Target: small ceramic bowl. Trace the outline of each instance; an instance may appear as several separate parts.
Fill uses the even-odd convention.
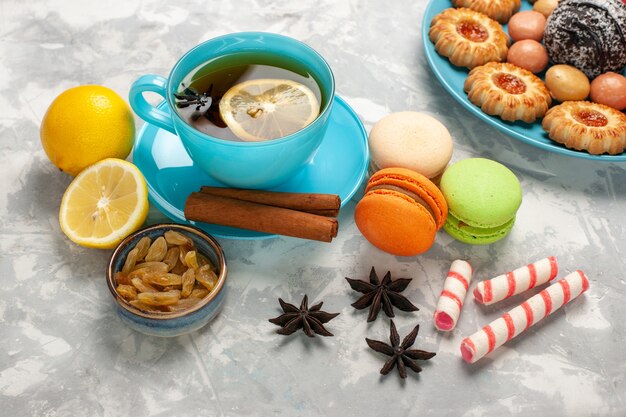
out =
[[[217,314],[221,308],[225,297],[227,270],[225,256],[219,243],[211,236],[192,226],[173,224],[157,224],[137,231],[130,235],[119,244],[112,254],[107,271],[107,285],[114,299],[117,312],[123,322],[133,329],[145,334],[163,337],[174,337],[197,330],[209,323]],[[155,239],[169,230],[177,231],[192,239],[198,252],[208,258],[216,268],[218,279],[216,286],[205,298],[189,309],[175,312],[148,312],[140,310],[129,303],[116,291],[117,284],[115,278],[116,272],[121,271],[129,251],[135,247],[139,240],[145,236]]]

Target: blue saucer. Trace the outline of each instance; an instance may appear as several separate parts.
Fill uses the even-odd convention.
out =
[[[183,213],[185,202],[190,193],[197,191],[203,186],[225,186],[201,170],[195,165],[186,152],[178,136],[150,124],[145,123],[139,132],[133,149],[133,162],[141,170],[147,182],[150,202],[172,220],[179,223],[193,225],[216,237],[239,239],[258,239],[272,237],[276,235],[204,223],[187,221]],[[348,202],[358,189],[366,175],[369,161],[369,153],[367,143],[367,134],[357,115],[344,100],[336,95],[330,116],[328,130],[320,147],[311,162],[291,180],[272,190],[280,191],[339,194],[342,206]],[[169,111],[164,101],[157,107],[163,110]]]

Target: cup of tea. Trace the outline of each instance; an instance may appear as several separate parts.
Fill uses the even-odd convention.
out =
[[[209,175],[228,186],[243,188],[272,188],[290,179],[311,160],[322,141],[327,128],[335,91],[334,76],[328,64],[319,53],[300,41],[277,34],[258,32],[244,32],[221,36],[202,43],[190,50],[175,64],[168,78],[157,75],[143,75],[131,86],[129,97],[131,107],[144,120],[177,135],[193,161]],[[164,97],[167,109],[157,108],[148,103],[142,94],[146,92],[154,92]]]

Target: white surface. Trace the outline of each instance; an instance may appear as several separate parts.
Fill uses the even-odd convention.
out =
[[[547,153],[504,136],[470,115],[444,92],[428,69],[419,39],[420,23],[426,1],[331,0],[223,1],[219,2],[147,0],[143,1],[5,1],[0,2],[0,292],[0,415],[13,416],[243,416],[254,415],[327,416],[388,415],[392,416],[583,415],[626,415],[626,288],[624,252],[626,245],[626,164],[604,164]],[[90,83],[107,85],[126,97],[131,83],[146,72],[166,75],[178,58],[192,46],[217,35],[244,30],[274,31],[305,41],[326,57],[335,73],[338,92],[352,104],[368,128],[387,112],[420,111],[438,118],[450,129],[455,145],[452,161],[478,156],[495,159],[511,168],[521,180],[524,198],[514,228],[507,238],[489,246],[468,246],[440,233],[433,248],[419,257],[399,258],[380,252],[361,237],[353,221],[354,202],[341,212],[339,236],[330,245],[284,238],[260,241],[221,241],[229,261],[229,291],[223,312],[210,326],[188,336],[166,340],[142,336],[125,327],[114,313],[103,275],[110,252],[79,248],[62,236],[57,219],[61,197],[70,180],[49,163],[38,140],[39,123],[53,98],[68,87]],[[592,282],[588,292],[474,365],[468,365],[460,358],[460,341],[522,301],[526,293],[486,308],[468,299],[456,329],[448,335],[435,331],[431,318],[451,260],[466,259],[475,267],[474,281],[480,281],[549,255],[557,255],[562,276],[581,268]],[[402,337],[418,322],[422,326],[414,347],[438,352],[419,375],[401,381],[396,372],[382,378],[378,373],[387,357],[369,350],[363,338],[388,340],[389,322],[382,312],[373,324],[366,324],[367,313],[349,307],[358,298],[343,278],[366,278],[373,264],[380,274],[414,278],[403,294],[421,308],[415,313],[397,312],[395,322]],[[342,313],[326,326],[336,337],[308,339],[302,333],[283,338],[267,320],[280,314],[277,297],[297,303],[305,292],[312,303],[323,299],[325,311]]]

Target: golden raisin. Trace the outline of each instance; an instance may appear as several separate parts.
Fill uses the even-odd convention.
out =
[[[137,299],[142,303],[154,306],[165,306],[169,305],[176,304],[180,298],[180,291],[172,290],[173,291],[164,292],[142,293],[138,294]]]
[[[137,291],[135,287],[131,285],[118,285],[117,289],[116,289],[120,296],[129,301],[137,298]]]
[[[189,297],[193,297],[202,299],[203,298],[207,296],[210,292],[208,289],[203,286],[199,284],[198,284],[196,285],[195,285]]]
[[[115,275],[115,280],[117,284],[129,285],[131,284],[131,280],[128,274],[121,272],[117,272]]]
[[[164,258],[163,261],[168,267],[168,272],[172,270],[175,266],[177,264],[180,251],[179,247],[173,247],[169,249],[168,249]]]
[[[163,272],[167,272],[168,265],[166,263],[162,262],[141,262],[143,263],[136,264],[134,268],[133,267],[133,271],[144,270],[153,272],[157,272],[159,271]]]
[[[138,253],[137,258],[138,261],[143,260],[147,254],[152,242],[151,241],[150,237],[144,236],[146,237],[141,238],[137,244],[135,248],[138,249]]]
[[[150,247],[146,256],[145,257],[146,262],[156,261],[162,261],[166,255],[167,249],[167,244],[163,236],[161,236],[154,241]]]
[[[147,292],[158,292],[158,290],[150,285],[144,282],[142,279],[138,278],[133,278],[131,282],[132,282],[132,284],[138,291],[142,293]]]
[[[199,268],[198,262],[197,260],[196,251],[189,251],[185,256],[185,264],[189,267],[195,269],[193,270],[198,270]]]
[[[129,273],[134,267],[138,258],[138,254],[139,250],[135,247],[135,248],[129,251],[122,269],[123,274],[124,273]]]
[[[194,306],[195,305],[199,302],[201,301],[201,298],[190,297],[188,298],[183,298],[181,299],[175,304],[168,306],[168,310],[171,311],[179,311],[187,309]]]
[[[148,273],[142,278],[145,283],[151,284],[155,284],[163,287],[168,286],[172,286],[181,285],[182,278],[180,275],[160,272],[154,273]]]
[[[194,269],[190,268],[182,275],[182,286],[181,297],[188,297],[191,293],[193,289],[195,282],[195,273]]]
[[[214,271],[213,271],[206,265],[199,269],[199,272],[196,277],[196,280],[210,291],[214,288],[217,282],[217,276]]]
[[[166,231],[164,235],[165,239],[169,245],[178,246],[184,246],[190,248],[194,245],[190,238],[180,233],[175,231],[170,230]]]

